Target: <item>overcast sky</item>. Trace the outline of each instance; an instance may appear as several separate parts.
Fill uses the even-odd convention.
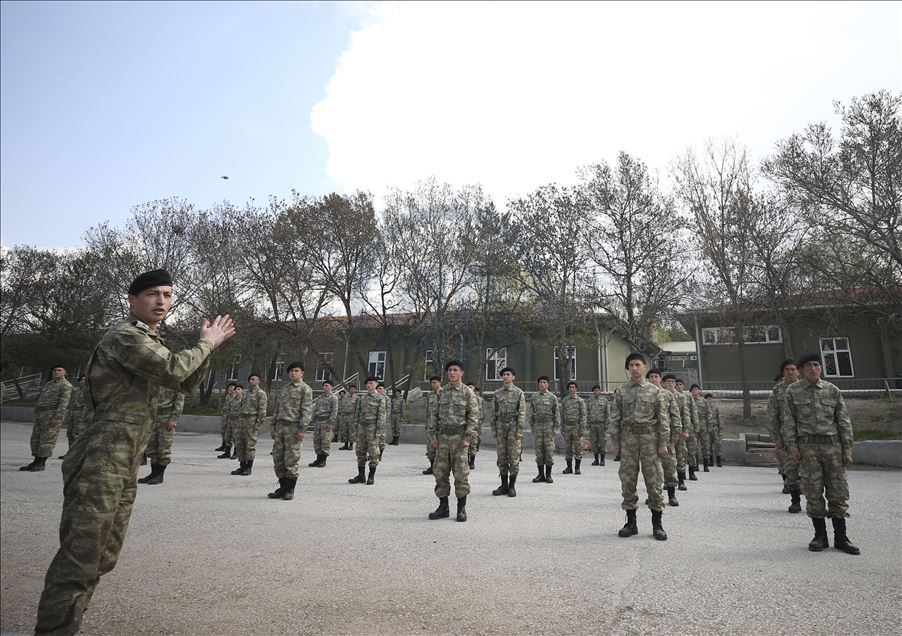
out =
[[[674,156],[711,138],[736,137],[759,159],[771,152],[775,141],[817,120],[833,120],[833,103],[880,89],[902,92],[902,4],[898,3],[465,3],[75,3],[3,2],[0,8],[0,209],[3,245],[26,243],[47,247],[78,246],[85,229],[105,220],[121,225],[133,205],[159,198],[182,196],[201,208],[226,199],[238,203],[298,191],[311,195],[369,189],[378,196],[391,186],[405,187],[430,175],[457,184],[480,182],[499,204],[550,181],[571,182],[577,166],[600,160],[612,161],[620,149],[638,156],[664,176]]]

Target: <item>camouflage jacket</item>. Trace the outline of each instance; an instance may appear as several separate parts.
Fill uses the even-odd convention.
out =
[[[52,380],[44,384],[41,389],[34,411],[36,415],[40,415],[49,419],[62,421],[66,414],[70,400],[73,388],[71,384],[64,378],[57,380]]]
[[[669,412],[663,394],[665,390],[642,378],[639,382],[629,382],[615,389],[611,407],[609,430],[613,443],[620,445],[622,437],[626,435],[655,433],[658,448],[666,446],[670,429]]]
[[[601,424],[605,429],[609,419],[609,401],[603,394],[597,398],[594,395],[586,399],[588,421],[590,426]]]
[[[405,412],[405,403],[402,397],[395,397],[391,399],[391,415],[393,422],[399,419],[403,421],[404,416]]]
[[[315,399],[313,409],[313,418],[315,422],[319,422],[331,427],[336,426],[339,410],[339,398],[333,393],[328,394],[323,393],[319,397]]]
[[[709,421],[710,427],[713,432],[715,430],[719,433],[721,429],[721,424],[719,414],[719,407],[715,404],[709,402]]]
[[[693,403],[697,418],[696,420],[697,424],[696,432],[708,433],[710,424],[709,423],[709,407],[708,403],[700,393],[697,397],[690,394],[690,399]]]
[[[368,391],[357,398],[357,408],[355,416],[358,430],[362,427],[375,427],[375,434],[380,434],[384,432],[388,415],[387,399],[375,391]]]
[[[427,425],[427,434],[430,439],[434,439],[439,435],[461,436],[471,444],[475,443],[478,433],[478,424],[479,404],[478,399],[473,391],[462,383],[456,387],[449,383],[443,386],[438,392],[436,398],[430,402],[431,416]]]
[[[277,424],[293,424],[297,426],[299,431],[306,431],[312,418],[313,412],[313,391],[303,380],[299,380],[297,384],[289,382],[279,390],[275,397],[272,423],[274,428]]]
[[[528,409],[528,415],[530,430],[535,431],[536,427],[549,427],[552,432],[559,427],[561,418],[561,412],[559,400],[554,394],[549,391],[538,391],[531,396]]]
[[[360,399],[360,395],[356,394],[352,397],[350,393],[346,393],[344,397],[340,398],[339,403],[339,407],[340,415],[343,421],[350,419],[356,416],[357,403]]]
[[[84,386],[78,385],[73,387],[72,394],[69,403],[67,417],[69,421],[79,423],[83,420],[84,402]]]
[[[783,427],[785,416],[785,402],[786,390],[788,387],[785,382],[781,382],[775,385],[769,398],[767,406],[768,422],[768,430],[774,438],[784,439]]]
[[[575,428],[581,434],[586,430],[587,420],[587,407],[584,399],[578,396],[572,397],[568,395],[561,400],[561,430],[570,430]]]
[[[499,425],[516,432],[523,432],[526,421],[526,402],[525,395],[521,389],[512,384],[509,388],[503,386],[495,390],[493,396],[493,406],[491,424],[492,433],[498,434]]]
[[[691,434],[697,431],[697,414],[694,402],[689,394],[675,390],[673,394],[676,398],[679,406],[683,431],[687,432]]]
[[[241,400],[238,413],[242,419],[251,420],[253,425],[258,427],[266,419],[268,396],[264,390],[258,386],[249,389],[245,392]]]
[[[166,387],[160,387],[159,392],[156,418],[158,422],[167,422],[170,420],[177,420],[180,416],[183,409],[185,396],[183,392],[178,392]]]
[[[853,431],[840,390],[830,382],[820,379],[813,385],[803,378],[786,388],[785,407],[786,418],[783,429],[786,434],[786,442],[791,452],[798,452],[798,444],[800,439],[810,436],[822,438],[829,437],[841,443],[843,454],[850,455],[853,441]]]
[[[86,370],[84,416],[86,425],[103,421],[116,421],[148,426],[152,423],[157,404],[159,385],[185,393],[193,391],[200,383],[209,363],[209,357],[215,347],[209,342],[201,339],[193,348],[173,353],[159,342],[157,334],[150,331],[149,327],[131,314],[128,319],[115,326],[104,335],[92,354]]]
[[[670,391],[663,389],[664,396],[670,423],[670,435],[671,439],[677,438],[681,436],[683,428],[679,405],[676,396]]]

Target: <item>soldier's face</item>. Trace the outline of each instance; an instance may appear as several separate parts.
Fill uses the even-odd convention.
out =
[[[509,385],[513,382],[515,378],[514,374],[509,371],[505,371],[502,375],[502,380],[505,385]]]
[[[236,388],[235,393],[236,396],[241,397],[243,394],[243,389],[239,388]]]
[[[676,382],[675,385],[676,390],[679,392],[683,392],[684,388],[684,384],[681,382]]]
[[[251,376],[248,381],[250,387],[252,388],[257,387],[260,383],[260,378],[257,376]]]
[[[293,367],[288,373],[289,380],[294,383],[295,383],[302,379],[303,375],[303,370],[297,367]],[[329,387],[328,390],[331,391],[331,386],[329,385],[324,385],[324,391],[327,386]]]
[[[788,384],[789,383],[793,383],[797,381],[799,376],[799,372],[798,368],[794,365],[787,365],[784,369],[783,381]]]
[[[821,363],[814,361],[810,361],[805,363],[802,369],[805,378],[812,384],[817,382],[821,374]]]
[[[385,395],[385,388],[380,386],[377,386],[376,391],[380,394]]]
[[[53,380],[60,380],[65,378],[65,369],[61,367],[56,367],[51,370]]]
[[[570,396],[575,396],[577,391],[575,386],[571,385],[569,385],[567,389]]]
[[[376,390],[377,382],[372,380],[366,382],[366,388],[368,392],[372,392]]]
[[[85,376],[83,376],[79,379],[79,382],[82,386],[85,382]]]
[[[594,397],[599,398],[601,394],[601,390],[598,388],[592,390]]]
[[[238,388],[234,385],[229,385],[227,389],[227,391],[229,394],[233,394],[236,392],[236,388]]]
[[[665,389],[672,391],[675,389],[676,383],[673,379],[669,379],[664,382]]]
[[[649,379],[654,385],[659,386],[661,385],[661,379],[660,375],[656,374],[650,374]]]
[[[691,393],[694,397],[698,397],[698,396],[700,393],[700,389],[696,388],[691,389]]]
[[[441,385],[439,381],[435,380],[430,381],[430,385],[433,391],[437,391],[439,390]]]
[[[549,386],[549,382],[548,381],[543,379],[544,380],[539,380],[538,385],[540,391],[547,391]]]
[[[323,390],[326,395],[327,395],[331,394],[332,390],[332,385],[328,384],[324,384],[323,386]],[[291,377],[291,375],[288,376]]]
[[[463,376],[463,370],[459,367],[455,365],[451,365],[446,371],[448,378],[451,383],[456,385],[459,384]]]
[[[349,389],[349,394],[350,392],[351,397],[353,397],[356,395],[357,391],[356,387],[353,387]]]
[[[629,362],[628,367],[629,374],[631,378],[635,381],[640,380],[645,374],[645,365],[643,361],[634,359]]]
[[[172,286],[157,286],[146,289],[135,295],[129,295],[128,299],[131,311],[138,319],[152,327],[157,325],[167,316],[172,304]]]

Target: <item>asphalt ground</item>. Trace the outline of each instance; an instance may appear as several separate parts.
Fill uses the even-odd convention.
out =
[[[347,484],[356,473],[356,456],[336,445],[325,469],[307,468],[313,457],[311,440],[305,441],[295,500],[270,500],[264,495],[275,487],[268,436],[261,436],[252,477],[229,476],[237,461],[215,460],[217,436],[179,433],[162,486],[141,486],[118,567],[102,579],[83,623],[84,634],[546,634],[577,633],[648,634],[899,634],[902,620],[902,472],[852,469],[849,536],[863,551],[857,558],[832,549],[818,554],[806,550],[814,531],[806,515],[786,513],[789,497],[780,494],[781,482],[773,468],[726,467],[702,474],[664,515],[667,542],[652,539],[649,510],[639,508],[639,535],[621,540],[616,531],[624,524],[616,462],[595,468],[584,458],[582,475],[562,475],[563,457],[555,457],[555,484],[533,484],[534,456],[524,453],[517,498],[491,496],[497,481],[494,450],[481,451],[470,477],[469,522],[449,520],[427,520],[437,503],[421,445],[388,446],[373,486]],[[0,625],[4,632],[31,632],[45,572],[58,546],[57,530],[62,500],[61,461],[51,458],[44,473],[22,473],[16,469],[29,461],[27,424],[4,422],[0,428]],[[57,455],[67,447],[62,435]]]

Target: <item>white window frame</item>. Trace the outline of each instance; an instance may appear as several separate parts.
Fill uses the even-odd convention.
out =
[[[425,352],[424,369],[424,373],[423,380],[426,381],[431,377],[436,374],[434,367],[434,353],[432,349],[426,349]]]
[[[326,367],[322,365],[322,360],[317,360],[317,367],[315,377],[315,381],[321,383],[327,381],[332,381],[331,375]],[[333,361],[333,352],[321,352],[321,358],[331,365]]]
[[[281,376],[284,371],[285,363],[285,353],[280,351],[277,356],[276,361],[274,367],[274,373],[272,381],[276,382],[281,381]]]
[[[576,346],[567,346],[566,348],[572,360],[570,371],[571,372],[571,376],[568,381],[576,381]],[[553,358],[554,380],[555,382],[559,380],[557,373],[558,369],[558,349],[555,347],[553,351]]]
[[[379,381],[384,381],[384,377],[386,360],[386,351],[382,350],[383,351],[370,351],[368,357],[368,365],[367,376],[373,376],[377,377]]]
[[[744,327],[746,335],[745,344],[751,345],[764,344],[778,344],[783,342],[782,337],[782,328],[778,325],[752,325]],[[735,327],[704,327],[702,330],[702,339],[701,346],[725,346],[736,345]],[[747,334],[753,329],[761,329],[764,331],[765,341],[750,341]],[[770,339],[770,331],[773,329],[778,330],[778,339]],[[708,342],[708,337],[713,337],[713,342]],[[725,343],[724,336],[728,336]]]
[[[819,343],[822,367],[824,377],[837,378],[850,378],[854,377],[854,365],[851,350],[850,342],[848,337],[836,336],[838,337],[831,337],[819,338]],[[851,371],[850,375],[840,373],[840,367],[837,353],[848,353],[849,360],[849,364]],[[836,375],[827,373],[826,356],[832,356],[835,368],[837,371]],[[838,349],[836,346],[836,340],[846,340],[846,349]],[[824,341],[832,341],[833,347],[831,351],[824,351]]]
[[[491,381],[499,381],[502,379],[499,371],[508,366],[507,361],[507,347],[503,347],[495,349],[490,347],[486,349],[486,380]],[[490,363],[494,365],[492,369]]]
[[[235,353],[232,359],[232,363],[230,369],[228,380],[231,381],[237,381],[237,373],[241,368],[241,353]]]

